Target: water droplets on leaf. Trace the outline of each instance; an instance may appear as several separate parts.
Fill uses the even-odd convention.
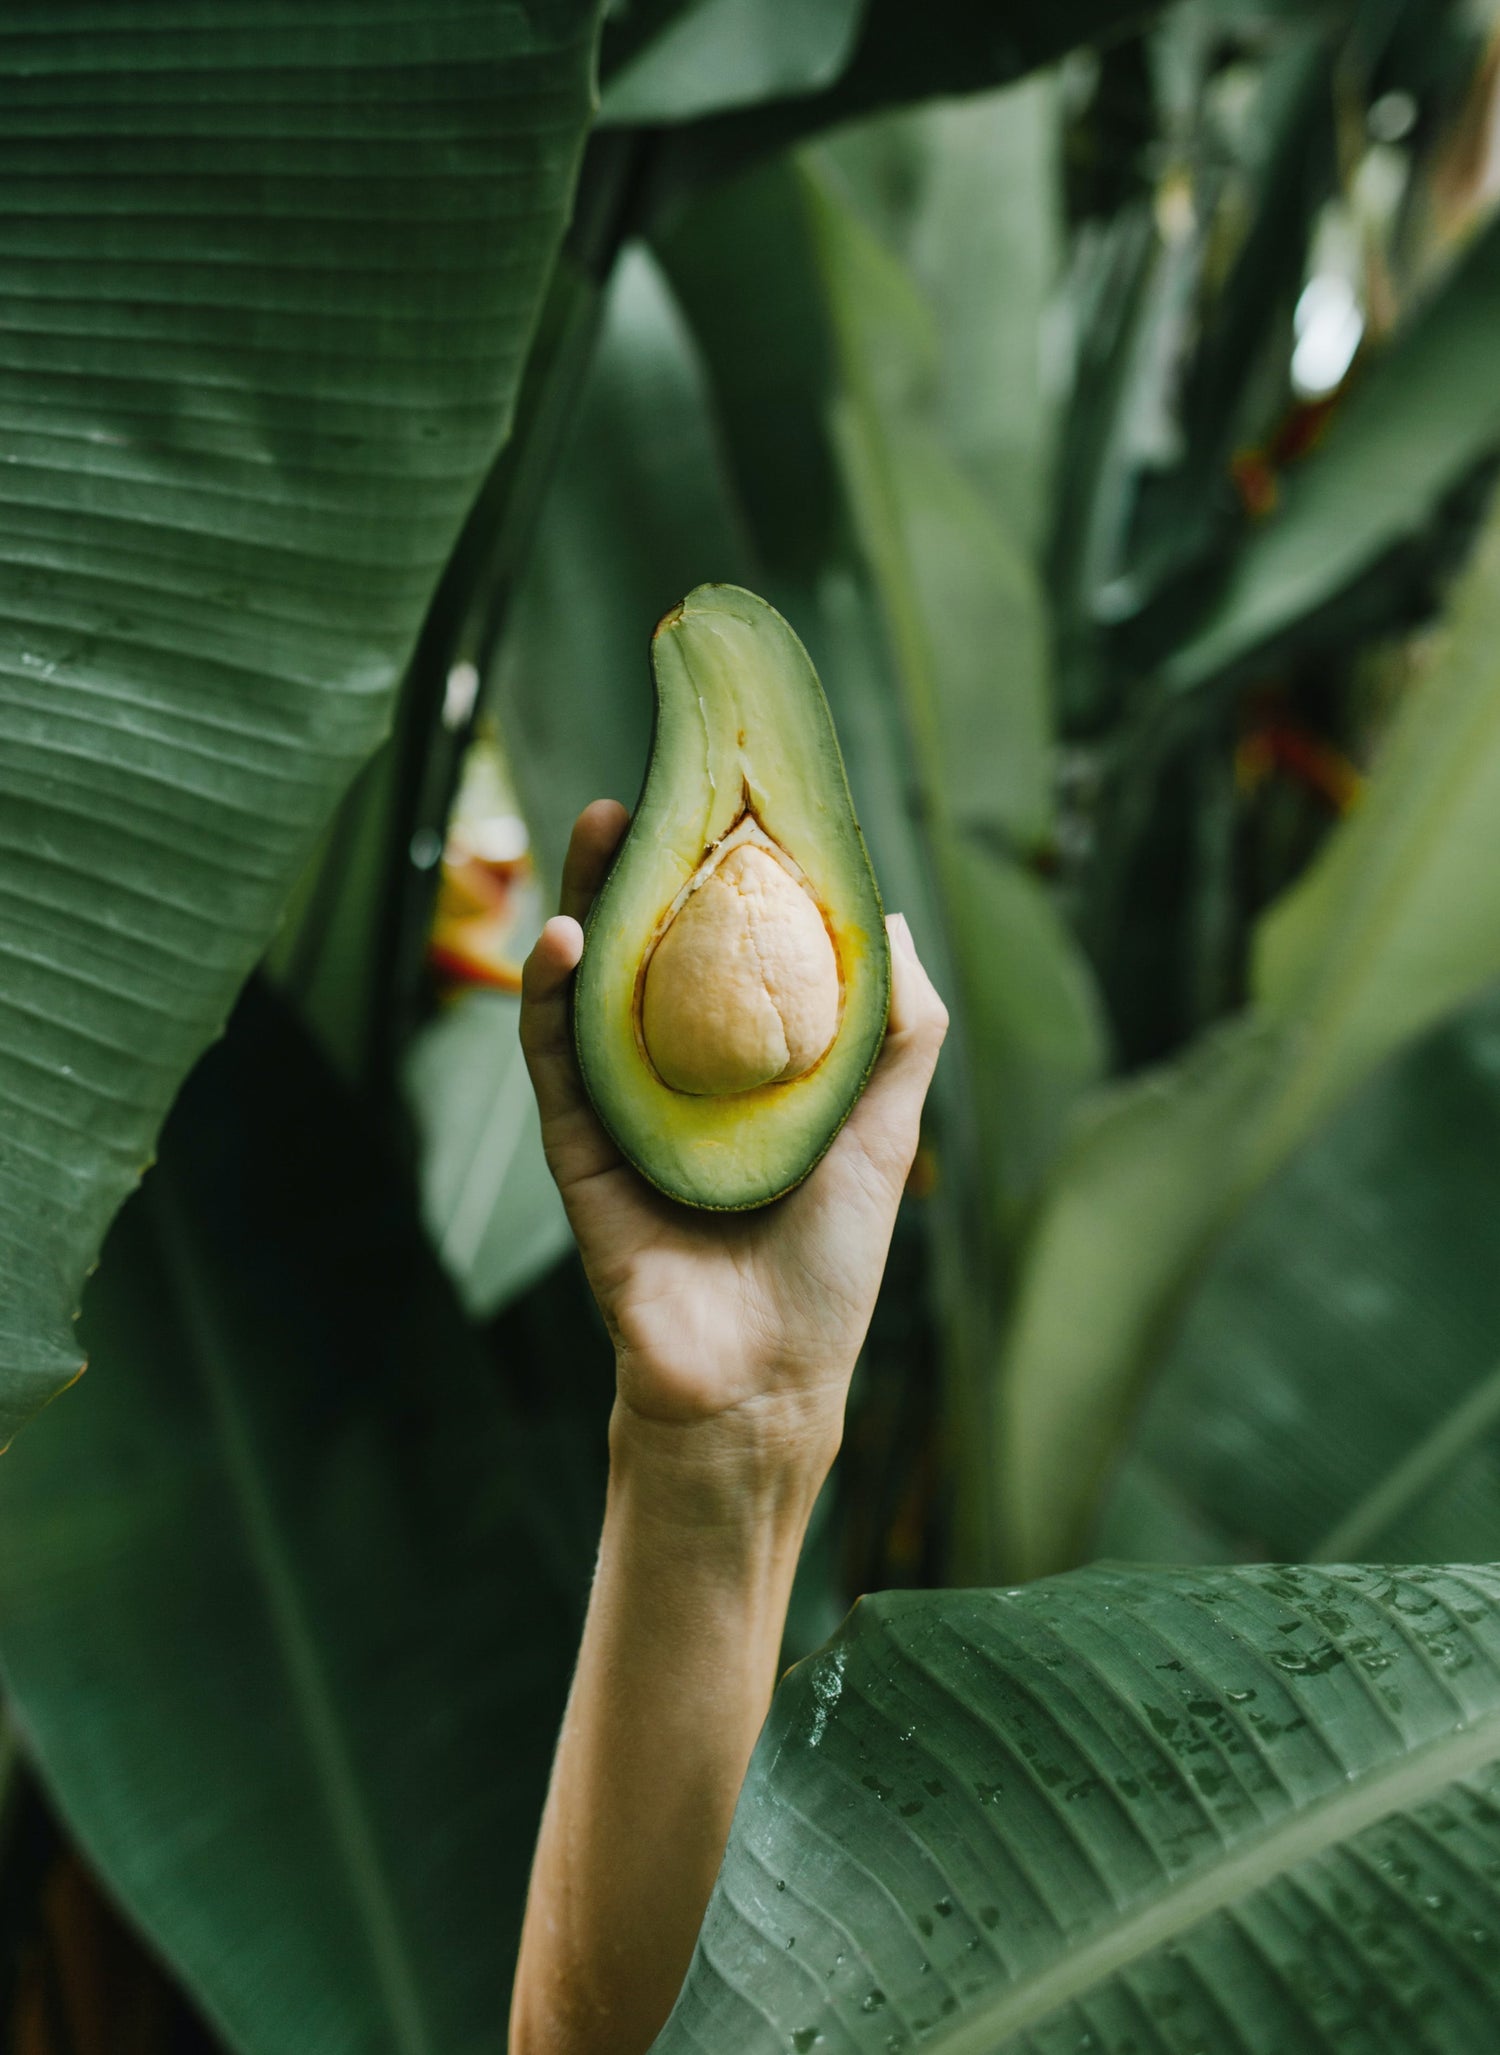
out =
[[[1331,1642],[1325,1642],[1321,1646],[1305,1651],[1287,1651],[1273,1652],[1270,1657],[1272,1664],[1284,1672],[1295,1675],[1314,1675],[1325,1674],[1345,1661],[1344,1652]]]
[[[809,1746],[815,1748],[821,1743],[829,1720],[841,1697],[847,1652],[839,1647],[831,1656],[814,1667],[810,1681],[810,1687],[815,1701],[812,1724],[809,1736]]]

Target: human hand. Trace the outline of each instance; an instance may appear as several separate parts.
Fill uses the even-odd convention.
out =
[[[735,1483],[791,1468],[821,1477],[838,1444],[848,1383],[873,1310],[901,1194],[917,1147],[921,1110],[947,1026],[947,1012],[920,964],[903,917],[891,916],[892,992],[887,1036],[869,1083],[827,1154],[800,1187],[766,1207],[742,1214],[694,1211],[658,1193],[625,1162],[596,1117],[577,1074],[567,988],[585,947],[581,925],[629,818],[619,803],[601,799],[576,821],[564,870],[561,914],[547,923],[524,969],[521,1039],[541,1114],[543,1142],[618,1360],[615,1434],[632,1433],[709,1463]]]

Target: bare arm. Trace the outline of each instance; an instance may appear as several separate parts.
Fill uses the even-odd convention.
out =
[[[812,1504],[838,1447],[849,1378],[870,1317],[946,1018],[898,917],[894,922],[892,1026],[871,1084],[828,1156],[797,1193],[750,1216],[696,1215],[653,1194],[616,1155],[578,1087],[568,1033],[566,985],[582,951],[581,917],[624,825],[624,810],[600,801],[579,817],[565,879],[563,917],[549,923],[527,967],[522,1031],[551,1161],[617,1354],[618,1392],[611,1425],[611,1470],[599,1563],[534,1866],[511,2019],[511,2055],[642,2055],[664,2022],[686,1971],[754,1741],[769,1701],[791,1582]]]

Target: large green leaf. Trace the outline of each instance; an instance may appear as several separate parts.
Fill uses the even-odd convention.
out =
[[[775,98],[819,91],[832,84],[847,62],[860,27],[865,0],[799,0],[794,10],[767,0],[655,0],[636,1],[606,38],[603,57],[607,77],[600,115],[605,124],[675,122]]]
[[[753,582],[742,531],[719,465],[703,376],[691,339],[653,258],[634,246],[623,257],[610,287],[598,350],[579,404],[575,438],[557,469],[492,677],[487,683],[543,872],[556,885],[574,815],[590,800],[605,794],[633,804],[646,763],[652,715],[648,647],[652,624],[698,582]]]
[[[997,855],[1034,849],[1050,826],[1052,766],[1047,625],[1037,572],[1024,543],[1025,520],[1010,528],[989,506],[949,454],[931,416],[938,343],[931,313],[904,269],[821,180],[808,186],[809,217],[840,368],[835,430],[848,490],[883,611],[913,745],[915,783],[941,881],[964,843]],[[1060,924],[1038,920],[1031,935],[1039,949],[1061,957],[1069,948]],[[964,921],[970,894],[955,880],[943,884],[948,924]],[[1046,989],[1081,993],[1084,980],[1043,971]],[[1038,307],[1021,304],[1017,326],[1036,339]],[[986,1046],[985,1023],[975,1022],[976,1047]]]
[[[226,1040],[190,1082],[164,1136],[161,1161],[110,1237],[84,1313],[95,1366],[69,1407],[47,1413],[8,1458],[0,1512],[0,1654],[8,1699],[54,1796],[92,1862],[244,2055],[478,2055],[497,2046],[536,1820],[577,1625],[581,1584],[544,1452],[512,1417],[419,1232],[413,1204],[302,1037],[263,1000],[245,1002]]]
[[[10,298],[0,370],[8,458],[0,491],[0,705],[0,951],[7,965],[0,1019],[0,1292],[0,1439],[79,1368],[71,1324],[83,1275],[116,1208],[138,1177],[179,1079],[224,1020],[335,800],[388,723],[392,688],[470,500],[501,442],[588,119],[595,0],[462,0],[435,12],[403,0],[331,0],[317,11],[223,0],[186,12],[161,0],[121,0],[106,23],[85,0],[47,7],[24,0],[0,27],[7,118],[0,150],[0,253]]]
[[[543,1154],[539,1117],[518,1040],[520,999],[505,993],[478,991],[460,995],[414,1039],[405,1067],[407,1091],[419,1129],[423,1217],[432,1241],[468,1313],[488,1320],[554,1262],[573,1244],[565,1214]]]
[[[1042,76],[1001,91],[906,110],[842,129],[818,149],[818,161],[838,173],[845,198],[908,270],[932,319],[932,416],[944,448],[980,488],[992,515],[998,513],[1012,537],[1028,548],[1038,545],[1047,527],[1055,415],[1060,394],[1045,327],[1062,271],[1061,98],[1055,76]]]
[[[1493,992],[1378,1074],[1251,1204],[1194,1296],[1112,1491],[1099,1542],[1109,1555],[1210,1559],[1262,1554],[1284,1559],[1435,1561],[1500,1557],[1500,1271],[1492,1259],[1495,1166],[1500,1157],[1500,998]]]
[[[730,176],[815,134],[879,110],[945,95],[970,94],[1013,82],[1049,64],[1080,45],[1124,34],[1160,11],[1150,0],[1020,0],[1002,10],[970,0],[932,0],[916,11],[904,0],[868,0],[863,27],[849,63],[825,90],[716,114],[682,126],[667,140],[653,173],[659,203],[668,206],[716,179]]]
[[[1209,2049],[1268,2055],[1327,2049],[1489,2055],[1500,1988],[1500,1570],[1091,1570],[1017,1591],[886,1595],[861,1603],[834,1641],[784,1684],[754,1758],[693,1966],[655,2055],[734,2047],[744,2055],[824,2049],[878,2055],[920,2047],[941,2055],[1166,2055]]]
[[[1500,973],[1500,867],[1493,862],[1494,822],[1500,809],[1500,518],[1491,523],[1455,599],[1444,647],[1398,718],[1364,805],[1330,840],[1314,869],[1265,923],[1257,981],[1259,1032],[1225,1033],[1182,1067],[1113,1091],[1063,1159],[1040,1214],[1024,1271],[1006,1352],[1004,1427],[995,1451],[1011,1533],[1009,1564],[1036,1573],[1074,1558],[1130,1411],[1195,1271],[1248,1198],[1382,1061]]]
[[[1442,499],[1483,459],[1500,449],[1500,392],[1494,374],[1494,336],[1500,320],[1500,222],[1480,234],[1439,290],[1364,377],[1338,412],[1321,450],[1285,481],[1284,504],[1249,535],[1224,590],[1195,634],[1176,649],[1162,669],[1169,688],[1186,690],[1255,655],[1307,621],[1398,545],[1428,531]]]

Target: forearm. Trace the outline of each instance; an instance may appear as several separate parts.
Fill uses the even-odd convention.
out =
[[[512,2055],[640,2055],[658,2032],[681,1984],[722,1853],[744,1772],[769,1702],[793,1575],[812,1504],[837,1444],[837,1423],[815,1417],[788,1433],[784,1422],[677,1425],[643,1422],[618,1407],[611,1435],[611,1474],[598,1567],[535,1861],[511,2021]]]

